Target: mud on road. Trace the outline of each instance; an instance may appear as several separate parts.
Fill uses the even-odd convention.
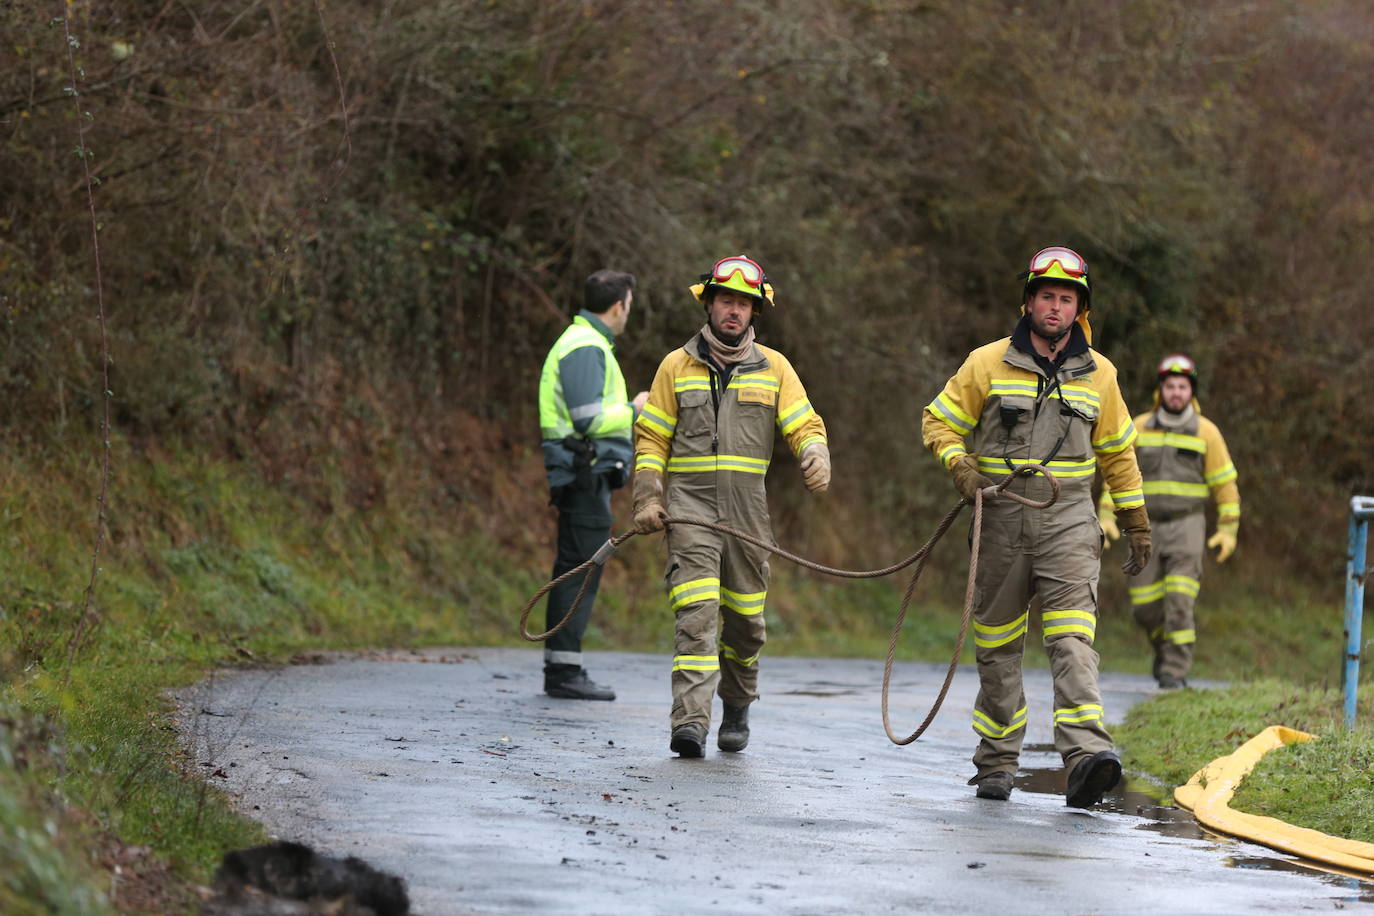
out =
[[[177,696],[185,736],[214,784],[274,835],[339,855],[354,855],[405,878],[418,913],[665,913],[707,909],[725,913],[1277,913],[1374,908],[1374,886],[1309,870],[1270,850],[1205,834],[1185,814],[1133,793],[1115,795],[1090,813],[1064,807],[1058,757],[1050,751],[1050,683],[1046,671],[1027,671],[1028,747],[1010,802],[980,801],[966,785],[975,738],[968,721],[977,681],[972,667],[961,668],[940,716],[918,743],[898,748],[883,733],[879,709],[880,661],[766,658],[747,751],[734,755],[709,750],[705,759],[683,761],[668,752],[669,664],[661,656],[609,653],[589,655],[591,675],[619,692],[612,703],[554,700],[542,694],[540,649],[451,649],[336,659],[330,663],[221,674]],[[922,719],[944,676],[944,665],[898,665],[893,678],[893,729],[906,734]],[[1145,677],[1104,675],[1104,703],[1110,720],[1155,690]]]

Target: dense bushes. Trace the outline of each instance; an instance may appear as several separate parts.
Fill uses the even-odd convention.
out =
[[[943,506],[949,494],[916,435],[920,409],[969,348],[1007,330],[1015,315],[1016,273],[1031,250],[1054,241],[1079,246],[1095,269],[1097,342],[1120,365],[1133,408],[1146,404],[1150,368],[1164,350],[1187,348],[1204,366],[1203,405],[1230,435],[1246,494],[1246,553],[1282,558],[1284,572],[1339,570],[1344,495],[1371,485],[1374,401],[1364,395],[1371,257],[1370,26],[1354,0],[1250,6],[1158,0],[880,4],[848,0],[700,5],[547,0],[311,4],[305,0],[166,6],[127,1],[73,6],[80,96],[72,105],[62,32],[38,3],[5,6],[0,24],[18,56],[0,77],[7,168],[0,175],[0,275],[6,313],[0,407],[9,434],[45,438],[78,421],[84,435],[99,391],[90,239],[76,145],[78,112],[87,112],[113,341],[117,423],[141,442],[190,435],[288,474],[309,474],[309,455],[384,428],[401,437],[457,411],[500,424],[513,442],[532,434],[535,367],[590,269],[609,264],[637,271],[644,285],[622,358],[637,381],[700,320],[683,289],[713,256],[744,249],[766,262],[781,294],[765,335],[792,355],[832,428],[842,502],[898,512]]]

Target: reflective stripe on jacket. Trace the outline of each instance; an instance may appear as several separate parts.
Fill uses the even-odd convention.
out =
[[[1158,420],[1158,410],[1135,416],[1133,423],[1138,432],[1135,449],[1144,480],[1143,488],[1148,512],[1151,518],[1168,519],[1203,511],[1208,497],[1216,501],[1219,523],[1238,522],[1240,517],[1240,502],[1237,471],[1218,427],[1198,410],[1194,403],[1195,414],[1187,424],[1178,428],[1165,427]]]
[[[1061,483],[1061,504],[1090,498],[1094,472],[1100,470],[1120,509],[1144,505],[1142,480],[1132,446],[1137,434],[1119,389],[1116,368],[1105,356],[1091,349],[1065,358],[1054,378],[1047,378],[1030,355],[1014,345],[1010,336],[974,350],[936,398],[925,408],[922,426],[923,442],[946,468],[966,454],[973,455],[980,471],[996,483],[1027,462],[1046,464]],[[1019,480],[1011,488],[1033,498],[1044,498],[1050,490],[1043,480]]]
[[[566,486],[577,480],[578,457],[567,440],[586,442],[591,448],[591,473],[609,474],[612,487],[622,486],[628,477],[628,467],[633,453],[630,439],[634,413],[633,405],[627,401],[625,381],[615,358],[611,334],[595,316],[584,310],[573,320],[548,353],[541,372],[539,397],[541,434],[545,466],[551,488]],[[595,378],[597,362],[601,365],[599,385]],[[568,397],[573,397],[581,403],[568,404]],[[568,383],[568,378],[578,378],[577,384]]]
[[[811,404],[796,371],[780,352],[755,343],[751,357],[736,365],[727,379],[714,378],[698,354],[699,334],[664,358],[656,373],[647,403],[635,424],[635,468],[665,472],[670,512],[733,522],[752,530],[757,519],[762,531],[768,531],[764,478],[772,457],[776,428],[796,455],[813,442],[827,442],[824,422]]]

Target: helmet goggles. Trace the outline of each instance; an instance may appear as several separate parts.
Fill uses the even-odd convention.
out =
[[[700,275],[699,282],[691,287],[693,294],[701,301],[706,301],[706,293],[712,289],[730,289],[756,298],[761,303],[773,304],[774,290],[760,264],[743,254],[724,258],[716,262],[711,271]]]
[[[1194,362],[1184,354],[1172,354],[1164,358],[1158,366],[1158,374],[1161,379],[1168,375],[1182,375],[1194,380],[1197,378],[1197,370]]]
[[[1033,256],[1027,271],[1028,279],[1050,276],[1066,276],[1072,278],[1084,278],[1087,273],[1087,266],[1085,261],[1079,254],[1068,248],[1057,246],[1043,249]],[[1058,270],[1053,269],[1058,265]]]
[[[720,260],[713,266],[712,277],[716,282],[724,284],[737,273],[745,284],[754,289],[760,289],[765,279],[762,267],[756,262],[744,256],[732,256]]]

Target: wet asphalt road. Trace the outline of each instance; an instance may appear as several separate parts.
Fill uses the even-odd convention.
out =
[[[683,761],[668,752],[669,661],[660,656],[608,653],[589,654],[589,671],[620,693],[613,704],[552,700],[541,693],[541,649],[448,650],[225,674],[178,694],[185,732],[211,779],[276,837],[306,842],[327,853],[353,855],[405,878],[418,913],[879,913],[1282,913],[1374,908],[1374,886],[1302,868],[1277,852],[1200,832],[1187,815],[1129,792],[1088,813],[1064,807],[1058,757],[1051,750],[1049,674],[1027,671],[1028,749],[1010,802],[978,800],[966,785],[975,738],[968,721],[977,680],[972,667],[962,667],[939,717],[919,742],[898,748],[883,733],[879,704],[882,664],[869,660],[765,659],[749,749],[733,756],[710,749],[705,759]],[[938,690],[945,666],[908,664],[894,673],[893,728],[904,735],[916,727]],[[1140,676],[1105,675],[1101,681],[1109,720],[1154,691],[1152,682]]]

